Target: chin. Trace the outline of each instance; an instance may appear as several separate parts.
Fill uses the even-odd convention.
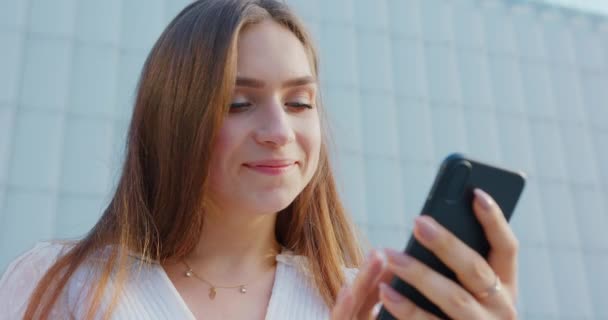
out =
[[[270,213],[276,213],[286,208],[293,202],[297,195],[297,193],[292,194],[288,194],[285,192],[276,191],[271,194],[265,195],[259,195],[253,199],[252,208],[255,208],[254,212],[265,214]]]

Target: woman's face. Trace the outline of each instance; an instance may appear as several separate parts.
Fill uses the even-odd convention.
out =
[[[240,34],[238,44],[237,80],[230,111],[221,127],[211,159],[210,184],[210,195],[213,204],[223,211],[244,212],[251,214],[275,213],[288,206],[309,182],[317,167],[321,142],[320,123],[316,103],[317,85],[304,46],[292,32],[273,21],[265,21],[248,27]]]

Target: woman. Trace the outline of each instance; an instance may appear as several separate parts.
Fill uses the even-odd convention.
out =
[[[455,319],[513,319],[516,287],[516,240],[496,205],[480,190],[474,206],[493,246],[489,264],[429,218],[418,218],[414,234],[456,272],[464,287],[449,281],[407,256],[390,250],[372,252],[364,264],[352,225],[338,198],[323,135],[323,109],[319,102],[317,56],[306,30],[285,5],[273,0],[200,0],[189,5],[170,23],[153,48],[142,71],[129,133],[125,163],[114,197],[101,218],[87,236],[74,243],[41,243],[12,263],[0,282],[0,310],[8,310],[8,318],[44,319],[48,318],[271,319],[368,319],[379,302],[400,319],[434,319],[385,285],[394,274],[413,284]],[[500,278],[507,290],[497,290]]]

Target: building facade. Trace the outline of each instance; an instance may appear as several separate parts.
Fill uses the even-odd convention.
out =
[[[403,248],[441,160],[450,152],[462,152],[478,159],[527,172],[528,184],[511,222],[521,243],[519,309],[523,319],[608,319],[605,289],[608,283],[608,18],[601,15],[601,5],[582,11],[560,8],[558,4],[499,0],[288,0],[309,26],[320,48],[322,93],[332,128],[334,165],[346,205],[372,246]],[[99,217],[109,199],[119,173],[137,78],[147,53],[169,20],[189,2],[185,0],[55,0],[9,0],[0,2],[0,224],[0,270],[35,242],[55,238],[77,238],[87,231]]]

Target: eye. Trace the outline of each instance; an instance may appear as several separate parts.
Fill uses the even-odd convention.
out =
[[[314,108],[314,91],[310,88],[296,88],[291,91],[286,93],[284,97],[285,101],[284,105],[290,108],[295,112],[299,112]]]
[[[245,110],[252,105],[250,102],[236,102],[230,104],[230,111],[231,113],[240,112]]]
[[[305,103],[301,102],[286,102],[285,105],[292,108],[299,109],[313,109],[313,106],[310,104]]]

